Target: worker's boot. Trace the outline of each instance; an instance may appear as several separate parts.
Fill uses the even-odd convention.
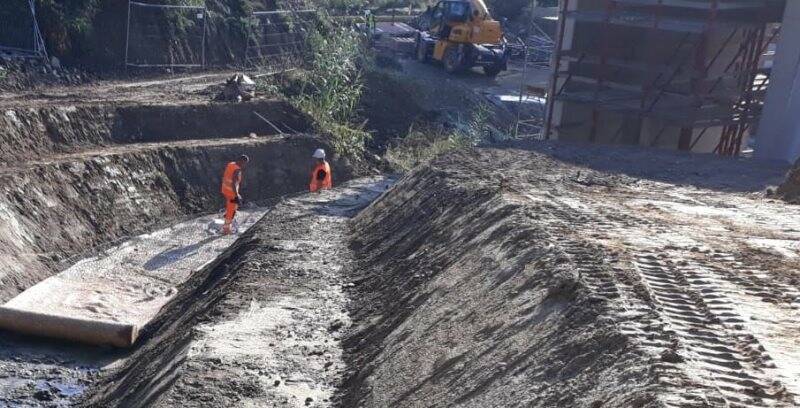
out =
[[[222,231],[221,231],[223,235],[230,235],[232,232],[232,228],[231,223],[226,221],[222,228]]]

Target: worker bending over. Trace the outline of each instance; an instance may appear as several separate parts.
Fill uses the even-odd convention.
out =
[[[329,163],[325,160],[326,154],[323,149],[317,149],[312,156],[315,160],[315,164],[311,174],[310,187],[309,186],[311,192],[318,192],[323,189],[328,189],[332,188],[332,175]]]
[[[221,192],[225,199],[225,213],[224,224],[222,229],[222,233],[227,235],[232,233],[232,223],[239,205],[243,202],[240,193],[240,189],[243,179],[243,171],[249,161],[249,157],[243,154],[235,161],[228,163],[224,172],[222,181]]]

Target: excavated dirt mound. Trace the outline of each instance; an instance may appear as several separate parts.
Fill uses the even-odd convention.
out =
[[[789,171],[783,183],[777,188],[777,195],[787,202],[794,204],[800,204],[800,161],[797,161]]]
[[[414,173],[356,219],[354,243],[361,260],[354,272],[359,294],[353,308],[354,320],[361,322],[346,343],[352,356],[351,365],[356,368],[344,406],[471,406],[478,407],[543,406],[658,406],[651,391],[657,379],[649,371],[647,358],[636,351],[610,318],[609,292],[597,291],[582,274],[611,277],[611,266],[598,249],[569,235],[568,224],[556,229],[537,223],[537,209],[529,207],[501,185],[500,179],[486,178],[479,168],[468,165],[479,157],[467,153]]]
[[[455,406],[484,407],[576,407],[795,406],[798,389],[800,298],[796,248],[782,247],[781,242],[798,239],[797,210],[729,190],[757,191],[762,181],[777,171],[752,163],[631,149],[539,144],[452,154],[410,175],[358,216],[352,227],[352,247],[359,262],[348,272],[355,283],[350,309],[355,325],[344,340],[351,373],[342,390],[343,406],[386,407]],[[733,184],[725,174],[747,174]],[[626,168],[636,168],[637,174],[619,174]],[[713,169],[718,176],[702,176]]]

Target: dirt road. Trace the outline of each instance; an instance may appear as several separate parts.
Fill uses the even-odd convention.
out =
[[[3,92],[0,96],[0,108],[11,108],[74,105],[113,104],[127,104],[134,103],[149,104],[207,102],[212,96],[207,89],[211,86],[221,84],[235,72],[233,71],[222,71],[215,73],[185,74],[170,76],[166,75],[133,81],[113,80],[98,81],[78,86],[59,86],[33,91]]]

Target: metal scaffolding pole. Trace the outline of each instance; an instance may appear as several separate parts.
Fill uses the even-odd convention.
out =
[[[610,112],[621,116],[622,124],[613,127],[613,142],[618,141],[628,127],[627,135],[636,130],[626,125],[626,117],[653,118],[660,129],[651,144],[656,145],[667,129],[679,129],[677,149],[691,151],[712,128],[721,128],[722,136],[716,150],[718,154],[736,156],[741,149],[744,137],[760,113],[761,94],[768,81],[768,73],[759,69],[760,58],[772,37],[765,43],[767,23],[777,16],[775,5],[764,0],[740,1],[735,4],[714,0],[692,3],[668,0],[655,0],[638,3],[615,0],[604,0],[604,9],[592,7],[592,3],[581,3],[571,9],[568,0],[560,2],[558,30],[552,64],[553,69],[549,90],[543,135],[551,139],[554,130],[561,132],[576,125],[589,126],[588,141],[608,140],[604,133],[609,130],[603,114]],[[627,34],[653,42],[646,47],[660,47],[677,44],[666,62],[659,61],[663,51],[619,47]],[[738,41],[739,51],[727,67],[717,65],[718,60],[729,51],[734,51]],[[566,113],[571,123],[565,123],[563,115],[556,120],[556,102],[573,113]],[[684,18],[686,7],[692,7],[694,16]],[[583,110],[570,110],[577,105],[588,106]],[[590,47],[593,36],[599,42]],[[737,33],[747,33],[737,40]],[[637,131],[642,132],[643,128],[640,123]]]

